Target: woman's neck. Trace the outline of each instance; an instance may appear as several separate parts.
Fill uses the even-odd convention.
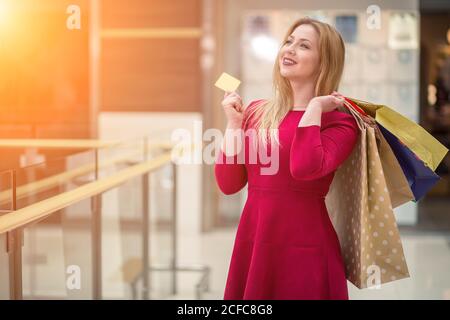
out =
[[[291,82],[291,86],[293,91],[293,109],[299,110],[306,109],[307,106],[311,99],[314,98],[315,87],[313,82],[311,81],[305,81],[301,83],[299,82]]]

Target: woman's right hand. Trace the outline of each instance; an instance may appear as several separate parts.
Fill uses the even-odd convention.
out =
[[[228,127],[237,128],[241,128],[244,116],[244,109],[241,97],[237,93],[233,91],[234,92],[225,92],[223,101],[222,102],[222,106],[226,115],[228,122]]]
[[[333,93],[329,95],[319,96],[314,97],[309,103],[308,106],[319,107],[323,113],[329,112],[334,110],[339,107],[344,105],[345,100],[343,95],[335,91],[333,91]]]

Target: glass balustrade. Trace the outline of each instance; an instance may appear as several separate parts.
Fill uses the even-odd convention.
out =
[[[88,150],[10,171],[0,172],[0,299],[165,299],[172,293],[176,281],[174,266],[174,194],[176,181],[173,172],[175,167],[168,156],[169,149],[158,147],[146,138],[124,141],[108,147]],[[16,244],[7,250],[10,241]]]

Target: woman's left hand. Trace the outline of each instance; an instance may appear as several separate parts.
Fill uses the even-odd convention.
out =
[[[339,107],[344,105],[344,96],[339,93],[335,91],[330,95],[320,96],[315,97],[311,99],[307,107],[308,108],[320,108],[323,114],[324,113],[329,112],[334,110]]]

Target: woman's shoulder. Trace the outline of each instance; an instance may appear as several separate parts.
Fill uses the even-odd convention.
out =
[[[248,109],[249,110],[254,107],[256,106],[264,103],[268,101],[265,99],[254,99],[256,100],[251,100],[250,102],[245,109],[246,110]]]
[[[244,108],[244,123],[251,122],[250,119],[252,118],[256,108],[261,105],[268,101],[265,99],[254,99],[256,100],[251,100]]]

